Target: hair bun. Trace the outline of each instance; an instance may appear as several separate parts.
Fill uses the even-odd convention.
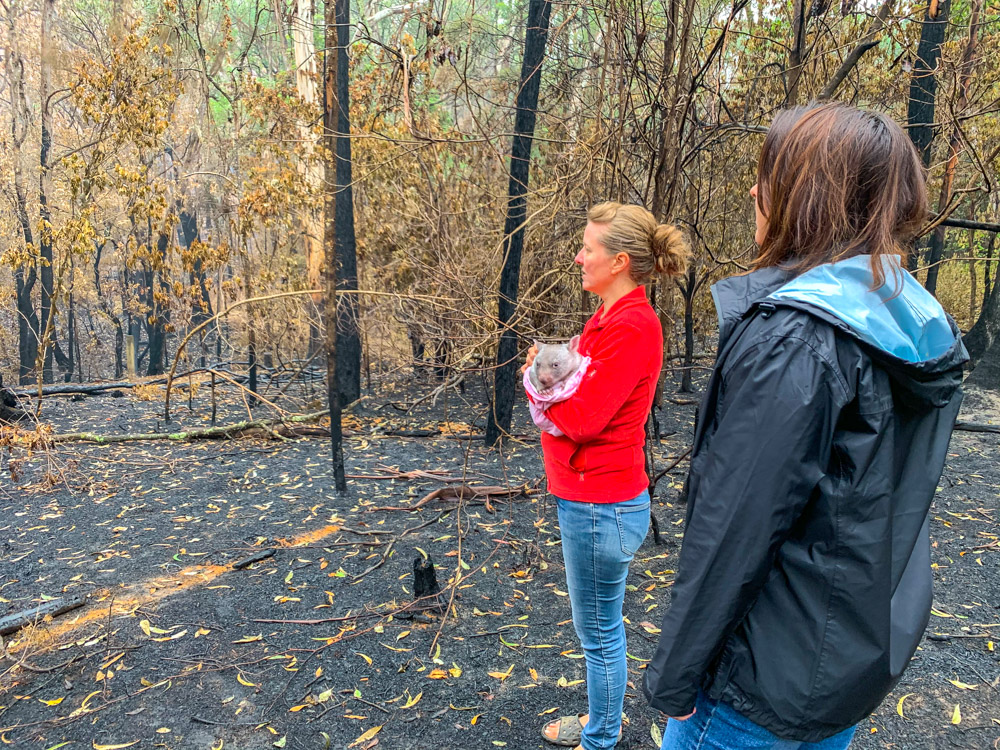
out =
[[[675,276],[683,274],[686,270],[691,253],[689,243],[683,232],[675,226],[667,224],[659,224],[654,231],[651,244],[655,262],[655,269],[657,273]]]

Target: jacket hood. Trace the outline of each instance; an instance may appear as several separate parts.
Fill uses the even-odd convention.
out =
[[[724,319],[730,319],[729,329],[752,308],[768,304],[799,309],[825,321],[854,337],[891,376],[895,392],[908,403],[940,407],[948,403],[961,384],[961,367],[968,359],[958,328],[936,299],[922,287],[916,279],[901,266],[898,256],[882,256],[881,261],[886,282],[875,290],[870,255],[860,255],[838,262],[821,265],[794,277],[785,269],[762,269],[741,278],[744,283],[730,286],[722,296],[713,288],[717,304],[721,302],[729,309],[720,309],[720,339]],[[748,303],[743,305],[737,299],[741,291],[748,294]]]

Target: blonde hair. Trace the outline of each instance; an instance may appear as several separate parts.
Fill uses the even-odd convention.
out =
[[[678,276],[686,271],[690,253],[690,246],[684,234],[673,225],[658,224],[652,213],[639,205],[604,202],[591,207],[587,214],[588,221],[604,226],[600,241],[610,254],[625,252],[630,258],[629,276],[637,283],[643,283],[655,274]]]

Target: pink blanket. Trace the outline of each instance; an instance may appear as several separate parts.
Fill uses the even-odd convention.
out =
[[[523,384],[529,397],[529,407],[533,421],[541,429],[555,436],[562,436],[563,432],[549,419],[545,416],[545,412],[552,404],[566,400],[576,392],[588,368],[591,361],[589,357],[583,357],[581,364],[577,370],[569,376],[552,387],[543,391],[537,391],[530,379],[530,369],[525,371],[523,377]]]

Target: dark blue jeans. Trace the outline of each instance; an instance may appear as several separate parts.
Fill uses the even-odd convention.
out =
[[[558,515],[569,595],[571,601],[574,627],[582,645],[586,662],[589,719],[582,734],[581,743],[584,750],[608,750],[617,744],[627,677],[625,632],[622,610],[629,564],[645,537],[649,526],[650,500],[646,491],[637,497],[624,502],[604,504],[568,501],[557,498]]]
[[[669,720],[663,738],[661,750],[847,750],[856,728],[852,727],[822,741],[813,743],[780,739],[763,727],[751,721],[723,702],[713,701],[700,692],[696,702],[696,713],[685,721]]]

